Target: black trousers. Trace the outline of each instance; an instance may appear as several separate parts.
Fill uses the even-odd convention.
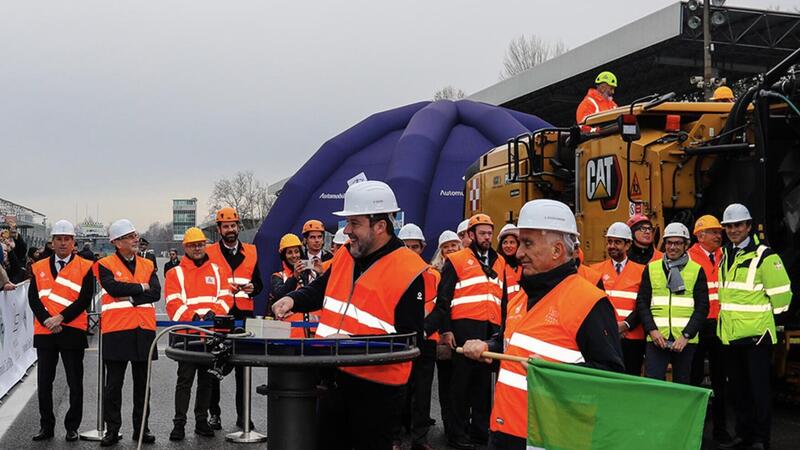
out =
[[[620,340],[625,368],[625,373],[637,376],[641,376],[642,372],[642,366],[644,359],[646,343],[645,339],[628,339],[624,338]]]
[[[769,445],[771,429],[771,392],[770,379],[772,343],[769,336],[765,336],[760,343],[745,343],[726,346],[725,356],[736,418],[736,434],[748,443],[759,442]]]
[[[645,376],[651,378],[665,380],[667,366],[672,363],[672,381],[676,383],[689,384],[690,380],[691,366],[696,344],[687,344],[682,352],[676,352],[666,349],[660,349],[652,342],[646,342]]]
[[[500,432],[491,432],[489,441],[488,450],[525,450],[527,447],[527,443],[526,439]]]
[[[51,431],[55,429],[55,418],[53,410],[53,385],[60,355],[65,370],[66,380],[69,390],[69,408],[65,416],[64,423],[66,431],[78,431],[82,420],[83,392],[83,367],[84,349],[36,348],[38,360],[37,369],[38,384],[37,390],[40,418],[40,425],[42,430]]]
[[[430,417],[432,386],[436,360],[436,342],[425,339],[420,346],[421,353],[420,357],[413,361],[412,370],[409,382],[403,416],[409,418],[413,443],[418,444],[427,443],[427,437],[430,427]]]
[[[120,430],[122,422],[121,414],[122,396],[122,390],[126,371],[129,361],[119,361],[104,359],[106,377],[104,391],[104,418],[108,434],[112,434]],[[142,416],[144,408],[147,367],[147,361],[130,361],[133,380],[133,402],[132,419],[134,436],[138,435],[142,421]],[[145,431],[149,431],[147,423],[148,418],[144,417]]]
[[[727,434],[726,407],[726,374],[723,353],[723,346],[716,334],[717,321],[713,319],[707,319],[701,328],[699,336],[699,341],[694,355],[691,373],[691,385],[701,386],[705,377],[705,359],[708,358],[709,368],[709,373],[713,395],[711,402],[711,410],[714,436]]]
[[[185,426],[187,419],[187,413],[191,395],[191,390],[195,377],[195,373],[197,376],[197,384],[194,407],[195,424],[206,424],[211,392],[211,382],[212,376],[206,372],[207,367],[191,363],[182,362],[178,362],[177,377],[175,392],[175,415],[173,420],[174,426]]]
[[[451,410],[453,420],[451,426],[452,434],[449,438],[464,441],[472,434],[481,437],[486,437],[488,432],[491,398],[491,383],[492,365],[469,359],[460,354],[453,353],[453,370],[450,387]]]
[[[239,366],[234,367],[235,387],[235,403],[237,419],[237,423],[243,423],[243,409],[244,402],[243,398],[244,392],[244,384],[243,380],[244,368]],[[220,402],[220,380],[213,376],[210,381],[210,399],[209,410],[210,414],[219,416],[221,415]]]
[[[450,397],[450,385],[453,369],[452,359],[446,360],[436,360],[436,367],[438,386],[438,392],[441,417],[446,436],[451,436],[452,430],[452,411]]]
[[[406,385],[393,386],[376,383],[337,371],[335,375],[335,382],[331,384],[329,393],[320,398],[318,409],[318,448],[328,450],[391,450],[396,431],[400,424],[400,418],[406,391]]]

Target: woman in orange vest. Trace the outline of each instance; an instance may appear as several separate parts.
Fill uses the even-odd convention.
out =
[[[505,224],[498,235],[498,242],[497,253],[501,255],[506,263],[505,279],[507,294],[509,298],[515,293],[519,291],[519,280],[522,274],[522,269],[517,260],[516,255],[519,245],[519,230],[512,224]]]
[[[470,340],[463,345],[464,355],[477,361],[492,362],[483,357],[483,352],[491,350],[521,357],[537,357],[550,361],[581,365],[620,372],[624,370],[614,310],[605,293],[577,274],[577,268],[573,262],[575,241],[578,234],[574,216],[569,208],[561,202],[540,199],[525,203],[519,214],[520,246],[517,255],[523,268],[523,276],[520,281],[521,289],[512,301],[518,306],[511,311],[499,335],[489,340]],[[490,423],[491,432],[489,449],[522,450],[526,448],[528,404],[526,368],[518,362],[501,361],[500,370],[494,392],[494,401]]]
[[[54,436],[55,421],[52,393],[59,357],[63,362],[69,393],[69,407],[64,420],[67,441],[76,441],[82,417],[83,397],[83,364],[84,352],[87,347],[87,308],[91,303],[94,287],[94,280],[91,270],[93,263],[79,256],[71,256],[75,245],[75,227],[65,219],[54,223],[51,233],[55,253],[32,264],[28,300],[35,318],[33,344],[37,353],[37,390],[40,418],[40,431],[33,437],[34,441],[48,440]]]
[[[283,270],[273,273],[271,277],[271,292],[270,296],[272,301],[283,297],[287,294],[301,287],[305,284],[301,276],[300,268],[302,253],[302,243],[296,235],[292,234],[286,234],[281,239],[279,243],[279,252]],[[291,328],[290,337],[295,338],[304,338],[312,336],[313,330],[306,328],[296,328]],[[311,314],[295,313],[286,320],[294,322],[302,322],[312,320]],[[319,318],[315,313],[313,319],[315,321]]]
[[[127,364],[131,363],[134,386],[133,411],[134,439],[138,439],[141,421],[145,421],[145,433],[141,440],[146,443],[156,442],[147,425],[147,417],[143,418],[148,353],[156,333],[156,318],[154,304],[161,298],[161,288],[155,268],[151,261],[138,255],[139,236],[133,224],[128,219],[120,219],[109,226],[109,238],[116,249],[116,253],[101,259],[94,266],[95,273],[101,287],[102,300],[101,330],[104,342],[103,349],[103,358],[106,371],[106,382],[104,392],[104,419],[106,423],[106,433],[101,442],[101,446],[111,446],[120,440],[119,433],[122,422],[121,414],[122,390]],[[153,353],[153,359],[157,359],[157,353]]]

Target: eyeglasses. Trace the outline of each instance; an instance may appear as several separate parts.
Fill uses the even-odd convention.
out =
[[[647,225],[642,225],[644,226],[639,227],[637,231],[648,232],[653,232],[654,230],[655,229],[651,226]]]
[[[197,242],[193,243],[188,243],[184,245],[188,248],[195,249],[197,249],[202,248],[206,246],[206,243],[204,242]]]
[[[665,246],[668,247],[676,247],[681,246],[686,244],[682,241],[665,241]]]

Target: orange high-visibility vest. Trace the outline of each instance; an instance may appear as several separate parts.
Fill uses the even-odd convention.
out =
[[[701,247],[699,243],[695,243],[687,252],[691,260],[701,265],[707,278],[707,282],[709,297],[709,312],[707,318],[712,319],[717,319],[719,315],[720,307],[718,289],[719,291],[719,269],[721,261],[723,257],[723,252],[721,248],[717,249],[714,253],[715,263],[712,263],[708,256],[706,251]]]
[[[291,322],[305,322],[308,314],[318,315],[320,311],[319,310],[309,313],[294,313],[284,320]],[[279,272],[275,272],[272,276],[277,276],[281,278],[284,283],[294,276],[294,274],[285,263],[282,262],[283,270]],[[290,338],[306,338],[305,328],[293,327],[290,330]],[[309,329],[310,334],[314,335],[316,328],[314,327]],[[300,286],[298,282],[298,289]],[[325,262],[330,262],[330,260]]]
[[[113,297],[101,288],[101,330],[103,334],[140,328],[147,330],[156,331],[155,308],[152,303],[147,303],[136,306],[129,299]],[[116,253],[99,260],[94,267],[95,276],[100,280],[98,267],[101,265],[110,271],[117,282],[144,284],[148,283],[155,267],[150,260],[136,255],[135,271],[132,275]]]
[[[520,263],[515,270],[510,265],[506,264],[505,277],[505,282],[506,290],[508,298],[510,298],[517,293],[520,289],[519,281],[522,276],[522,266]]]
[[[208,260],[199,267],[188,257],[184,257],[179,264],[167,273],[164,288],[167,316],[173,321],[191,321],[195,314],[202,317],[211,310],[215,315],[226,315],[234,304],[227,280],[227,274],[217,265]]]
[[[602,273],[595,269],[589,266],[582,264],[580,264],[577,269],[578,275],[582,277],[591,283],[596,286],[602,278]]]
[[[491,278],[486,275],[479,260],[471,249],[466,248],[445,256],[452,264],[456,272],[458,280],[455,287],[451,303],[451,320],[468,319],[480,321],[488,321],[496,325],[501,325],[501,303],[504,290],[503,279],[506,264],[504,260],[499,254],[492,268],[496,276]]]
[[[570,275],[561,282],[533,306],[530,310],[526,311],[527,297],[523,291],[518,292],[516,303],[524,300],[522,309],[523,315],[506,326],[505,334],[506,338],[505,354],[527,358],[533,356],[549,361],[575,364],[584,362],[583,356],[579,350],[576,340],[576,336],[585,318],[599,300],[607,295],[579,275]],[[523,438],[527,436],[528,397],[527,388],[526,369],[519,362],[501,361],[496,386],[490,426],[491,430]]]
[[[608,110],[616,108],[617,104],[612,100],[605,98],[596,88],[590,88],[576,110],[576,123],[579,124],[584,121],[587,116]],[[597,127],[590,127],[585,125],[581,125],[581,131],[585,133],[597,131]]]
[[[395,309],[402,296],[417,277],[426,270],[427,264],[416,254],[403,246],[382,257],[376,261],[353,282],[355,262],[349,251],[338,251],[334,257],[326,289],[322,312],[316,332],[316,337],[322,338],[336,334],[355,335],[383,335],[396,333],[394,322]],[[349,367],[338,367],[342,371],[373,382],[390,385],[402,385],[407,383],[411,369],[411,361],[402,363],[373,366]]]
[[[613,260],[609,259],[604,261],[590,266],[601,273],[604,287],[608,297],[615,309],[617,317],[617,321],[624,321],[630,313],[636,309],[636,301],[642,276],[645,266],[629,260],[626,263],[620,274],[617,274]],[[640,324],[636,327],[628,331],[624,337],[628,339],[645,339],[645,334],[642,325]]]
[[[210,260],[221,268],[225,269],[229,275],[228,282],[230,284],[245,285],[251,283],[257,260],[257,251],[255,246],[251,244],[242,243],[242,252],[245,258],[234,271],[229,265],[222,252],[220,245],[225,244],[216,243],[207,247],[207,253]],[[253,299],[244,291],[239,291],[234,294],[235,305],[238,309],[244,311],[253,311],[254,307]]]
[[[424,313],[426,317],[432,312],[436,305],[438,286],[441,279],[441,274],[435,269],[429,266],[428,269],[423,273],[425,285],[425,294]],[[437,342],[440,336],[439,332],[435,332],[426,338],[428,339]]]
[[[31,267],[32,274],[35,278],[39,297],[44,307],[52,317],[62,313],[66,307],[70,306],[79,298],[84,277],[92,268],[93,263],[81,257],[75,255],[70,261],[58,274],[56,278],[51,277],[50,260],[53,256],[35,262]],[[86,312],[83,311],[70,322],[62,322],[61,326],[69,326],[86,332],[88,322]],[[53,334],[46,327],[37,320],[34,320],[34,334],[41,335]]]

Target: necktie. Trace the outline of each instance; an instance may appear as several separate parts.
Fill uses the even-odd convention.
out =
[[[60,272],[65,266],[65,261],[61,260],[57,261],[57,262],[59,266],[58,268],[58,272]]]
[[[715,257],[714,253],[710,253],[709,256],[710,261],[712,264],[713,266],[715,263]]]
[[[616,263],[615,265],[616,273],[619,274],[621,273],[622,267],[621,263]]]

